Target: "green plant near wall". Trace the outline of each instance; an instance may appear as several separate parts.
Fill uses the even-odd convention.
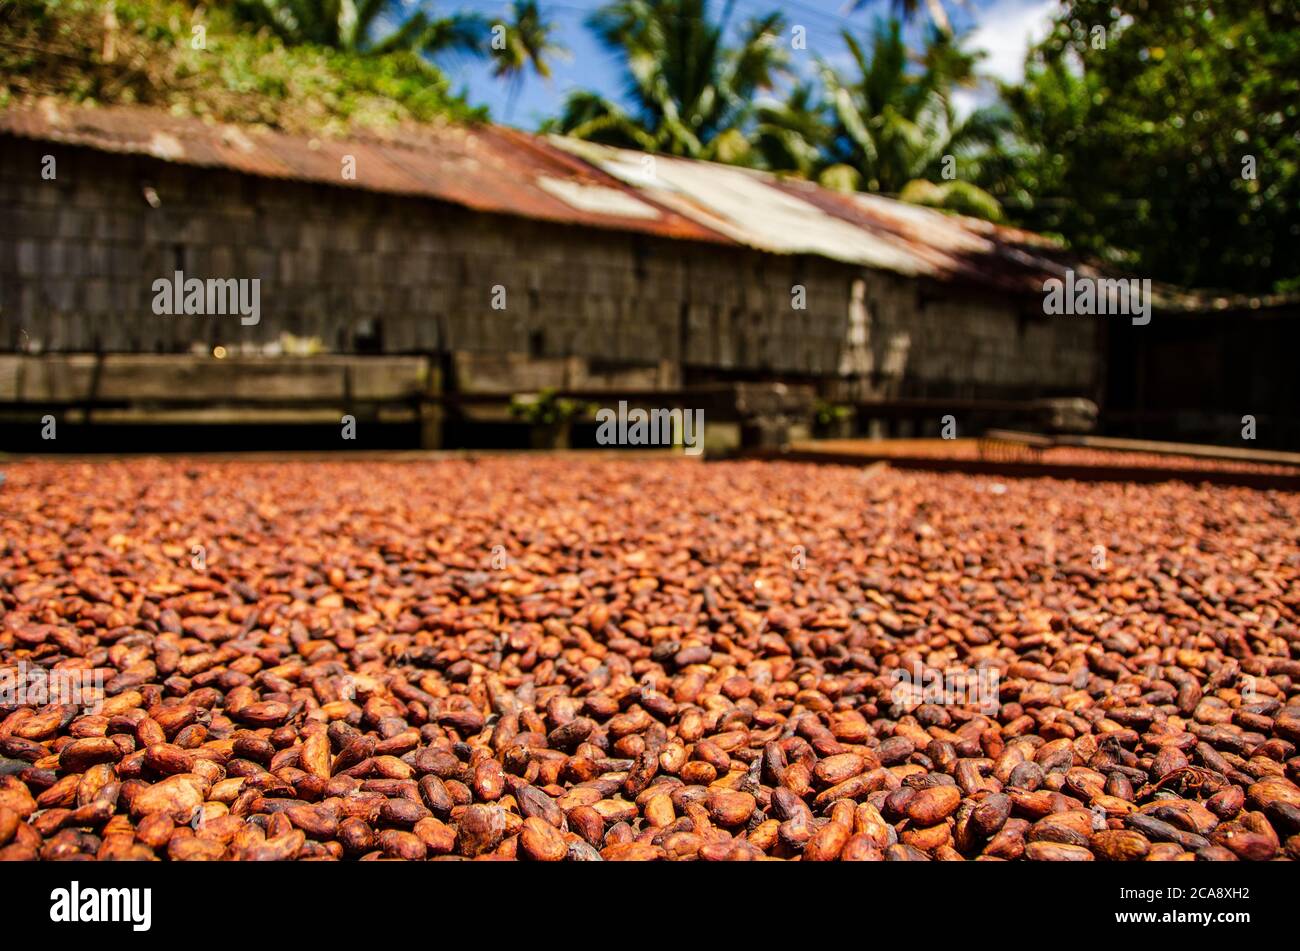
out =
[[[590,405],[581,401],[559,397],[554,388],[545,388],[535,394],[521,394],[513,396],[510,407],[511,415],[532,425],[547,426],[562,425],[590,412]]]
[[[484,120],[487,112],[470,106],[438,67],[414,51],[394,51],[363,56],[316,45],[287,45],[269,29],[252,31],[234,18],[228,4],[204,5],[165,0],[0,0],[0,108],[12,101],[48,96],[83,104],[143,104],[222,121],[263,124],[293,133],[346,133],[355,127],[378,128],[443,119]]]
[[[853,411],[852,407],[842,404],[835,404],[825,401],[818,400],[814,405],[814,417],[817,424],[821,426],[827,426],[851,418]]]

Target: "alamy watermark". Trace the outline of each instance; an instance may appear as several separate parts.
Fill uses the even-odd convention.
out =
[[[104,698],[104,675],[102,670],[82,668],[49,670],[38,665],[20,662],[17,666],[0,670],[0,706],[21,706],[69,705],[81,707],[92,713],[100,711]]]
[[[1043,284],[1044,297],[1043,308],[1045,314],[1051,316],[1111,316],[1116,315],[1131,316],[1133,325],[1145,325],[1150,322],[1151,304],[1151,280],[1076,277],[1074,270],[1067,270],[1064,281],[1058,278],[1047,279]]]
[[[56,888],[50,892],[51,909],[49,913],[50,921],[58,923],[98,923],[119,922],[130,923],[134,932],[150,931],[152,890],[148,887],[81,887],[79,881],[73,880],[67,888]]]
[[[995,713],[1000,709],[1000,672],[994,668],[957,668],[941,670],[934,668],[925,668],[917,676],[908,670],[896,669],[890,676],[894,683],[890,696],[891,702],[902,705],[915,704],[955,705],[974,706],[987,715]]]
[[[686,455],[698,455],[703,451],[704,428],[703,410],[662,409],[658,408],[649,411],[639,408],[628,410],[628,401],[619,401],[617,410],[607,407],[599,409],[595,415],[598,425],[596,440],[599,445],[626,445],[633,446],[654,445],[671,446],[680,442]]]
[[[239,315],[241,324],[247,326],[260,323],[260,278],[211,278],[204,280],[197,278],[185,278],[183,271],[177,270],[171,278],[159,278],[151,284],[154,295],[152,304],[153,312],[160,316],[198,315],[215,316]]]

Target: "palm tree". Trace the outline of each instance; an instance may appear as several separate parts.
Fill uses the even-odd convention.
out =
[[[406,16],[406,4],[392,0],[236,0],[234,7],[236,14],[252,24],[269,28],[287,44],[312,44],[359,54],[376,55],[398,51],[412,51],[433,54],[450,51],[482,53],[488,25],[480,16],[461,14],[432,18],[422,10]],[[376,38],[378,27],[394,23],[388,33]]]
[[[782,16],[775,12],[742,26],[735,47],[726,46],[725,35],[735,0],[729,0],[717,21],[709,15],[708,0],[616,0],[596,11],[587,22],[605,47],[625,61],[625,86],[633,107],[630,112],[592,92],[571,93],[559,118],[546,124],[547,129],[620,146],[685,156],[733,162],[742,161],[750,149],[744,130],[753,113],[755,96],[770,88],[787,61],[777,36],[785,28]]]
[[[977,186],[982,179],[982,161],[1011,124],[1005,109],[982,108],[961,121],[955,113],[952,94],[957,87],[974,85],[978,55],[962,51],[959,40],[939,30],[931,30],[921,56],[913,63],[902,40],[898,21],[876,26],[870,57],[849,32],[842,35],[858,69],[858,77],[848,82],[826,63],[819,64],[834,118],[823,177],[844,183],[856,181],[857,187],[996,218],[998,202]]]
[[[493,60],[492,75],[505,79],[509,85],[508,110],[512,109],[527,70],[531,67],[533,72],[545,79],[551,76],[550,59],[567,54],[565,47],[551,39],[556,26],[546,19],[536,0],[514,0],[510,9],[510,22],[493,25],[503,27],[502,43],[498,45],[495,35],[491,47],[491,55]]]
[[[819,98],[817,88],[809,83],[801,82],[794,85],[784,100],[763,100],[756,104],[753,136],[755,164],[769,170],[792,173],[803,178],[816,178],[824,167],[824,150],[829,144],[832,132],[827,116],[827,104]]]
[[[951,24],[942,0],[923,0],[931,21],[938,30],[947,34],[951,34],[952,30]],[[917,16],[921,4],[920,0],[889,0],[894,13],[906,21],[911,21]],[[850,7],[850,12],[855,12],[877,1],[878,0],[852,0]],[[963,5],[969,5],[963,0]]]
[[[1099,256],[1109,256],[1113,251],[1098,236],[1097,211],[1105,204],[1070,201],[1063,197],[1069,194],[1068,179],[1086,180],[1090,169],[1086,158],[1080,159],[1078,144],[1096,114],[1096,103],[1103,101],[1102,91],[1095,74],[1079,72],[1066,58],[1049,57],[1037,51],[1028,58],[1023,79],[1019,84],[1000,83],[1000,94],[1014,117],[1017,134],[987,163],[989,177],[1004,182],[1004,204],[1018,206],[1023,223],[1037,231],[1073,235],[1073,244]],[[1102,194],[1106,188],[1098,183],[1096,190]],[[1055,143],[1051,150],[1042,143]]]

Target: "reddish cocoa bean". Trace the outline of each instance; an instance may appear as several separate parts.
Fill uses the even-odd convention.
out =
[[[826,535],[797,578],[770,553],[770,511],[797,525],[842,524],[843,501],[863,491],[854,473],[754,461],[687,470],[672,463],[543,459],[400,464],[242,463],[135,460],[113,463],[111,479],[27,460],[9,465],[3,503],[13,535],[0,553],[6,596],[0,663],[88,663],[105,672],[108,697],[94,714],[63,705],[5,710],[0,717],[0,754],[16,764],[0,773],[0,853],[28,859],[314,860],[344,857],[743,861],[761,857],[854,860],[1293,860],[1300,849],[1300,671],[1286,594],[1296,583],[1291,535],[1300,507],[1292,496],[1171,482],[1158,488],[1022,479],[991,504],[985,477],[916,472],[873,475],[872,501],[909,519],[886,539],[870,520]],[[192,539],[176,531],[193,514],[224,541],[220,574],[182,571]],[[507,499],[517,520],[509,573],[465,567],[497,543],[489,536]],[[1095,511],[1105,511],[1141,542],[1108,550],[1108,570],[1091,566]],[[997,673],[987,707],[932,677],[932,671]],[[255,512],[212,510],[215,477],[249,488]],[[1023,555],[1048,528],[1054,532],[1055,567],[1039,573]],[[1244,573],[1221,538],[1246,538],[1261,570]],[[613,486],[629,486],[616,527],[599,504]],[[25,512],[61,529],[58,555]],[[968,537],[981,539],[979,557],[951,553]],[[682,503],[665,520],[665,494]]]

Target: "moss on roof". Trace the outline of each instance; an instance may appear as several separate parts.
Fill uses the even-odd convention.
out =
[[[0,107],[17,100],[53,95],[77,103],[135,103],[167,107],[176,113],[244,123],[259,123],[293,133],[344,133],[361,128],[380,128],[441,118],[486,119],[485,110],[471,108],[439,69],[411,52],[362,57],[314,46],[287,46],[268,32],[251,33],[238,28],[226,8],[165,0],[0,0]]]

